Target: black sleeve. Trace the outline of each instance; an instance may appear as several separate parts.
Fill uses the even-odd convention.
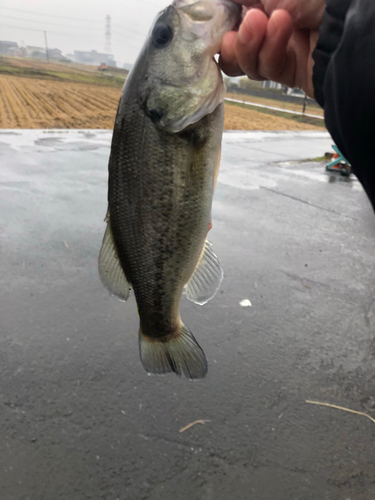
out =
[[[316,99],[324,109],[327,127],[339,149],[350,162],[356,175],[364,187],[375,209],[375,0],[328,0],[318,43],[313,55],[315,62],[313,79]]]

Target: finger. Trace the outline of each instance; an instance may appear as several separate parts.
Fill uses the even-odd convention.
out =
[[[222,69],[227,75],[232,77],[239,76],[244,74],[239,65],[236,58],[235,51],[235,41],[237,36],[237,32],[230,32],[225,35],[222,43],[220,56],[219,63]]]
[[[265,38],[267,32],[268,18],[266,14],[256,8],[249,10],[240,27],[235,42],[235,55],[239,65],[243,72],[250,78],[256,80],[260,80],[265,79],[258,73],[259,53]]]
[[[294,27],[298,29],[318,29],[322,22],[323,14],[326,7],[326,0],[260,0],[266,13],[270,16],[275,10],[283,9],[289,12],[293,20]],[[255,0],[248,0],[249,4],[254,7]],[[240,3],[242,3],[246,6],[248,4],[246,0]]]
[[[284,10],[277,10],[271,16],[268,23],[265,39],[259,54],[259,59],[258,70],[259,74],[268,79],[282,83],[285,83],[285,79],[289,80],[292,75],[288,74],[292,71],[291,63],[295,60],[290,60],[287,49],[293,30],[292,18],[289,13]]]
[[[308,77],[312,78],[312,70],[313,66],[312,61],[310,43],[311,35],[311,31],[307,30],[295,30],[289,43],[288,50],[294,55],[295,63],[295,82],[294,86],[303,89],[307,94],[311,96],[311,91],[312,81]]]
[[[308,96],[314,98],[313,74],[314,62],[312,55],[316,47],[319,36],[318,30],[310,32],[310,47],[307,68],[307,79],[305,87],[305,91]]]

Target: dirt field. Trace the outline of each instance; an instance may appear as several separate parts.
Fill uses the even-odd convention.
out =
[[[46,72],[62,72],[76,74],[98,73],[97,67],[88,65],[83,65],[76,63],[67,64],[56,62],[52,62],[48,63],[44,61],[34,59],[7,57],[0,57],[0,64],[3,64],[10,71],[15,71],[16,68],[29,69]]]
[[[302,105],[295,103],[284,102],[280,100],[277,101],[273,99],[266,98],[243,94],[237,93],[228,93],[227,96],[231,98],[254,103],[266,105],[289,110],[301,112],[302,110]],[[323,116],[324,114],[323,110],[319,106],[307,104],[306,109],[306,113],[315,114],[313,115]]]
[[[0,91],[1,107],[3,111],[0,115],[0,128],[112,128],[121,89],[75,83],[55,82],[26,78],[0,76]]]
[[[105,72],[98,71],[97,67],[73,63],[63,63],[55,62],[47,63],[43,61],[31,59],[6,57],[0,57],[0,74],[9,76],[22,77],[60,82],[81,83],[121,88],[128,73],[126,70],[117,68],[110,68],[110,70]]]
[[[225,108],[225,119],[224,130],[297,130],[322,130],[322,127],[318,127],[313,125],[297,122],[293,120],[279,117],[253,110],[243,108],[226,103]]]
[[[46,80],[47,79],[25,78],[17,76],[0,75],[0,128],[80,128],[111,129],[113,126],[121,89],[107,86]],[[322,129],[307,124],[227,104],[226,113],[225,130],[293,130]]]

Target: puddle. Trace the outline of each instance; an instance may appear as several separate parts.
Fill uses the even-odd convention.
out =
[[[358,180],[353,174],[348,177],[348,176],[341,175],[340,173],[335,174],[329,173],[328,175],[328,172],[326,177],[327,177],[329,185],[330,184],[337,183],[362,192],[362,188]]]
[[[53,147],[61,144],[62,143],[62,139],[59,137],[49,137],[47,138],[42,138],[35,140],[35,143],[36,145],[47,146]]]
[[[227,186],[239,189],[248,190],[257,190],[262,187],[273,188],[277,187],[277,183],[274,179],[269,177],[265,175],[260,174],[254,170],[248,171],[245,170],[241,171],[230,171],[232,172],[222,171],[218,178],[218,182]]]

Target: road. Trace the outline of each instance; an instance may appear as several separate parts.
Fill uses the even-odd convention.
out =
[[[97,275],[97,258],[103,233],[106,208],[107,165],[111,135],[109,131],[4,131],[0,131],[0,496],[1,500],[372,500],[375,496],[375,425],[363,416],[305,403],[308,399],[363,411],[375,408],[375,278],[375,217],[358,181],[325,174],[323,164],[310,161],[330,150],[331,139],[322,132],[273,132],[225,133],[222,167],[214,203],[211,241],[226,273],[218,297],[203,307],[182,300],[182,317],[206,352],[210,370],[205,380],[191,383],[172,374],[164,377],[147,376],[138,357],[138,314],[133,296],[125,305],[107,293]],[[180,433],[181,428],[198,420],[207,420]],[[246,298],[253,306],[239,306]]]

